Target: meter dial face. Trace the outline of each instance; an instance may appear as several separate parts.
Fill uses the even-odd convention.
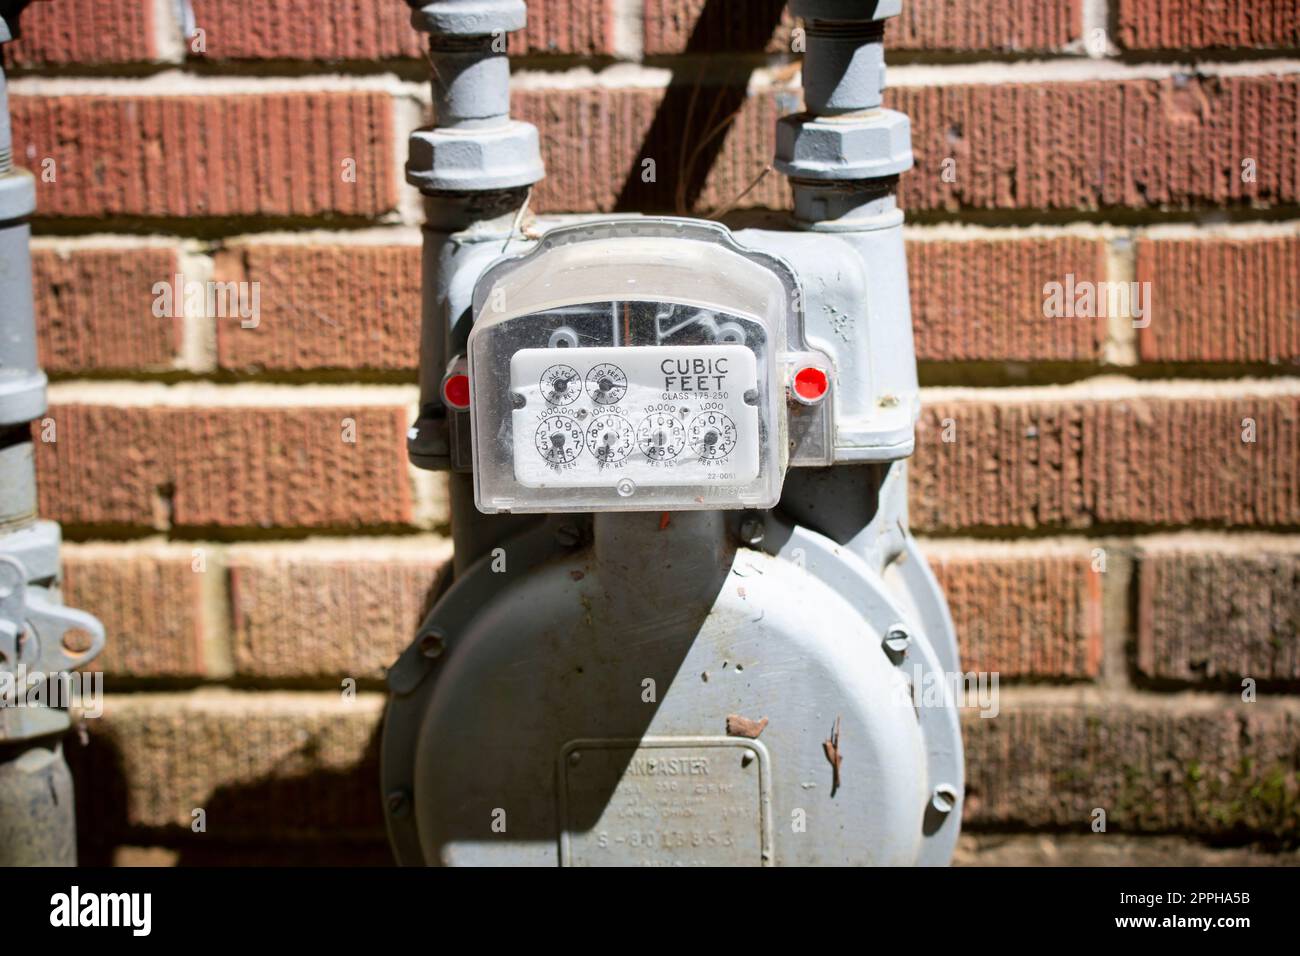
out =
[[[588,373],[586,379],[587,390],[593,401],[602,405],[611,405],[617,403],[627,391],[627,377],[623,370],[616,365],[608,363],[595,365]]]
[[[581,376],[571,365],[557,364],[546,368],[541,375],[540,382],[543,398],[552,405],[567,405],[575,401],[581,392]]]
[[[684,449],[686,442],[686,434],[683,425],[670,413],[664,412],[652,414],[644,419],[637,428],[637,444],[642,453],[651,461],[664,461],[673,459]]]
[[[737,442],[737,429],[732,419],[723,413],[716,411],[709,411],[696,416],[690,423],[687,433],[691,447],[700,458],[712,460],[727,457],[734,449]]]
[[[550,414],[542,420],[535,434],[535,446],[539,455],[550,464],[559,465],[572,463],[582,451],[583,439],[583,429],[573,417],[561,414]]]
[[[616,464],[625,460],[633,450],[635,443],[635,437],[632,427],[622,416],[612,413],[605,413],[595,417],[587,429],[586,438],[587,448],[599,463]]]

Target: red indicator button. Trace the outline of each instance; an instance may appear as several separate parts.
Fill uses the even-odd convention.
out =
[[[456,411],[463,411],[469,409],[470,399],[470,388],[468,375],[464,373],[454,373],[447,376],[443,383],[442,392],[445,405]]]
[[[797,371],[794,377],[792,391],[795,398],[805,404],[815,404],[821,401],[829,391],[830,383],[829,377],[825,371],[816,367],[803,367]]]

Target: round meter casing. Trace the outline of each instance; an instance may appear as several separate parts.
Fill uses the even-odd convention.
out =
[[[409,865],[906,865],[947,863],[960,828],[960,796],[946,812],[935,810],[934,792],[962,793],[961,741],[956,712],[941,675],[953,669],[955,653],[943,624],[924,610],[934,582],[912,558],[902,579],[819,534],[769,516],[763,548],[737,548],[723,512],[676,513],[665,527],[655,514],[596,514],[583,545],[558,553],[546,525],[504,542],[510,560],[498,571],[486,557],[455,582],[388,677],[392,693],[383,739],[383,781],[389,833],[399,862]],[[912,636],[908,648],[896,656],[883,641],[902,626]],[[943,699],[921,699],[920,688],[933,688]]]

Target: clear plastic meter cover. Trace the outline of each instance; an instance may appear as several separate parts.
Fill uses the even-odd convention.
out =
[[[596,222],[551,230],[529,254],[491,266],[476,285],[469,357],[476,504],[484,512],[717,509],[774,507],[779,497],[786,461],[784,390],[778,375],[778,352],[784,348],[788,311],[795,300],[795,279],[780,259],[740,249],[723,226],[689,220],[639,219]]]

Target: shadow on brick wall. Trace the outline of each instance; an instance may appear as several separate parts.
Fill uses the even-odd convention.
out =
[[[656,158],[655,181],[645,182],[640,162],[632,165],[614,206],[620,212],[667,210],[677,215],[690,215],[703,191],[707,177],[720,154],[731,121],[745,104],[751,67],[739,64],[720,65],[716,55],[723,49],[728,55],[763,54],[781,20],[784,4],[767,1],[738,4],[718,0],[707,0],[684,49],[687,58],[671,66],[672,78],[636,156]]]
[[[206,831],[198,834],[177,825],[143,825],[134,821],[166,818],[178,811],[163,794],[156,805],[152,802],[157,789],[137,772],[133,795],[122,756],[110,732],[92,734],[84,746],[70,735],[66,748],[75,779],[80,863],[86,866],[135,865],[167,865],[188,866],[391,865],[393,861],[385,835],[379,792],[380,727],[376,727],[360,760],[348,769],[323,769],[220,786],[204,799]]]

